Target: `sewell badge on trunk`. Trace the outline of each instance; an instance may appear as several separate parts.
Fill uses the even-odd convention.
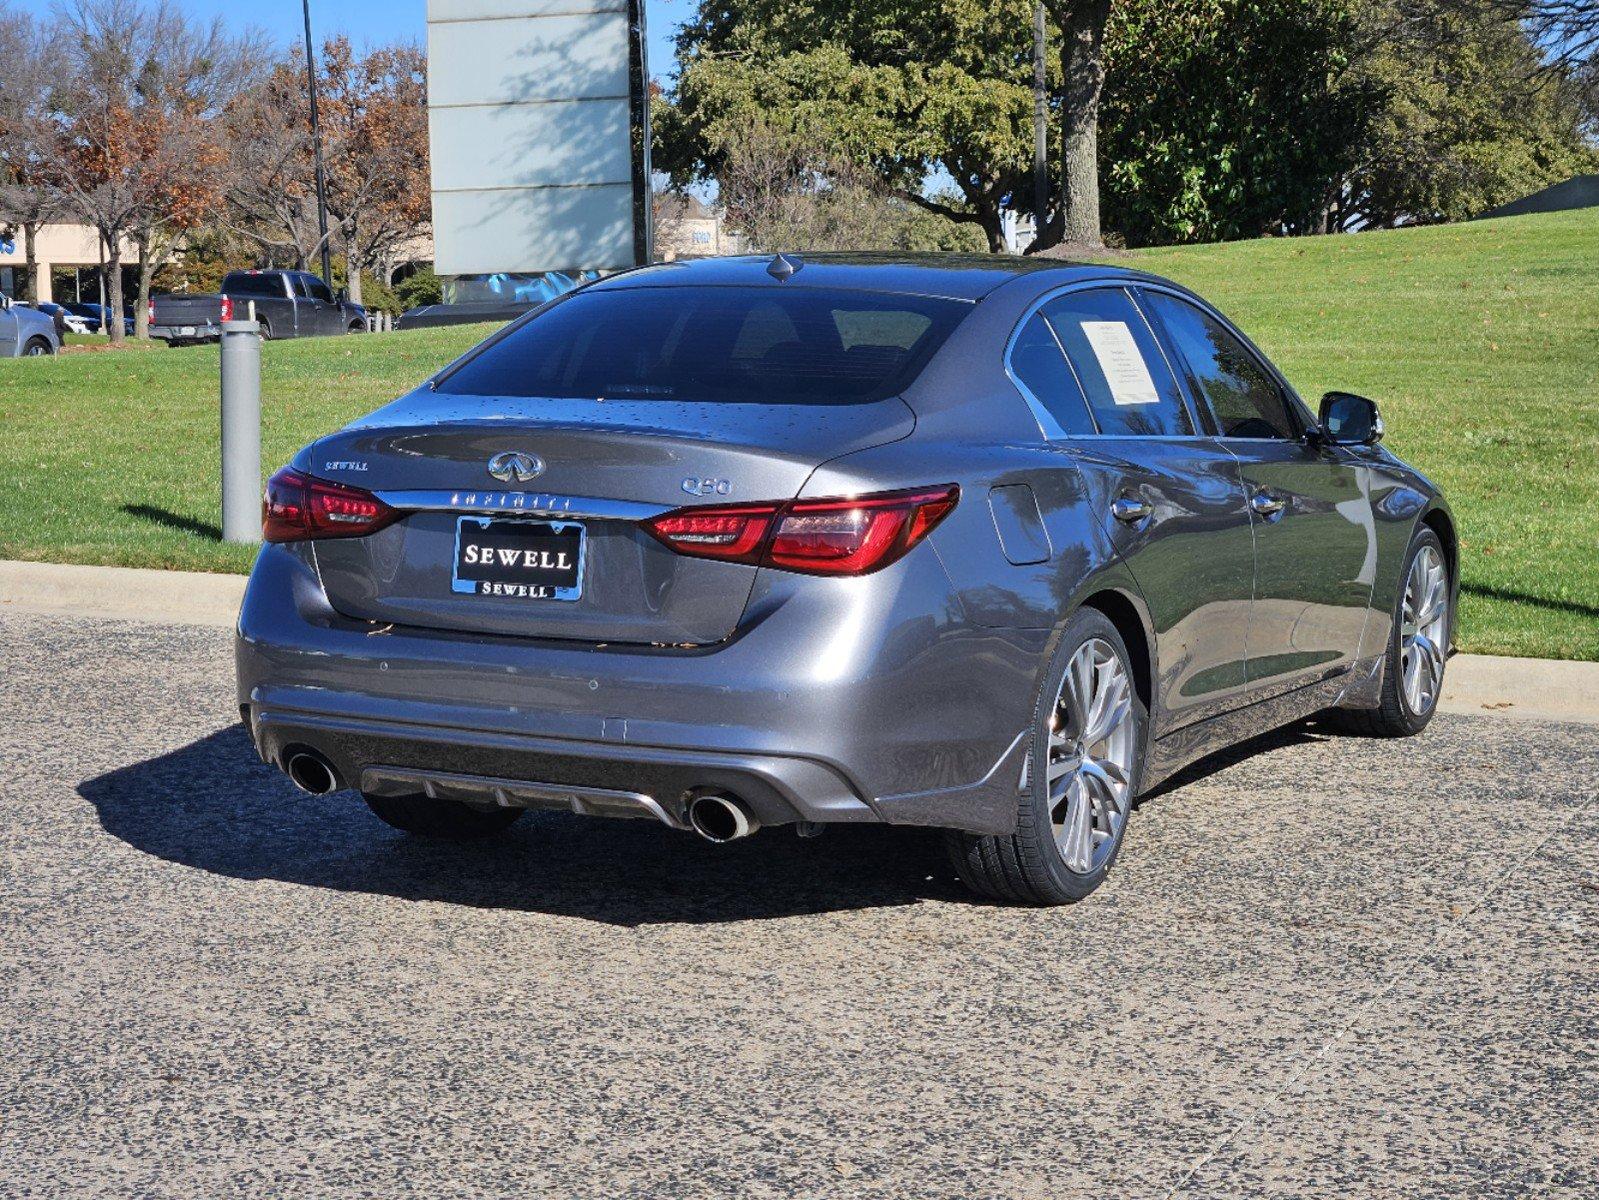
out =
[[[577,600],[581,594],[585,533],[581,522],[565,521],[500,519],[465,515],[458,519],[451,590],[458,593],[529,599]]]

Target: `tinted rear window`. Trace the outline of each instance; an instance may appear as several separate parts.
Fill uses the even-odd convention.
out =
[[[971,307],[965,302],[928,297],[828,289],[753,287],[652,287],[583,292],[553,306],[463,364],[437,385],[439,392],[457,394],[783,404],[851,404],[880,399],[904,390]]]
[[[240,272],[229,274],[223,281],[221,289],[223,293],[248,296],[283,297],[285,294],[280,276]]]

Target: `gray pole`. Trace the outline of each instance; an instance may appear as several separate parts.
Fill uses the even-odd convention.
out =
[[[321,261],[323,281],[331,288],[334,284],[331,271],[326,202],[326,193],[315,68],[309,7],[309,0],[303,0],[303,8],[307,70],[307,81],[313,149],[319,235],[321,239]]]
[[[1047,71],[1046,60],[1047,34],[1045,12],[1042,0],[1037,0],[1034,13],[1034,167],[1035,244],[1041,241],[1049,197],[1049,189],[1047,159]]]
[[[223,323],[221,341],[221,435],[222,523],[223,537],[227,542],[259,543],[261,531],[260,371],[261,345],[257,320],[236,320]]]

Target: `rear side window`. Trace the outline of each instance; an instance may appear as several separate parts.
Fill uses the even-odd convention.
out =
[[[1101,433],[1119,436],[1183,436],[1194,432],[1178,386],[1143,317],[1124,290],[1105,288],[1068,293],[1047,303],[1041,311],[1060,342]]]
[[[1200,401],[1209,408],[1221,437],[1257,439],[1296,439],[1301,431],[1288,412],[1282,390],[1251,353],[1229,330],[1213,317],[1185,301],[1163,293],[1146,293],[1147,303],[1189,371]]]
[[[1066,434],[1092,434],[1096,432],[1082,389],[1073,373],[1055,336],[1041,313],[1035,313],[1023,326],[1012,346],[1009,361],[1012,374],[1040,406],[1047,411]]]
[[[246,296],[281,297],[285,294],[280,276],[241,272],[228,274],[223,281],[221,291],[231,295]]]
[[[439,381],[435,389],[442,393],[533,397],[772,404],[853,404],[885,398],[906,388],[971,307],[965,302],[941,298],[784,285],[781,290],[767,287],[645,287],[583,291],[555,304],[490,345]]]

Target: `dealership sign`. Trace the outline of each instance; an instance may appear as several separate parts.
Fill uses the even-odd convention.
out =
[[[442,275],[612,270],[648,262],[650,229],[647,78],[641,0],[428,0],[429,124],[436,270]]]

